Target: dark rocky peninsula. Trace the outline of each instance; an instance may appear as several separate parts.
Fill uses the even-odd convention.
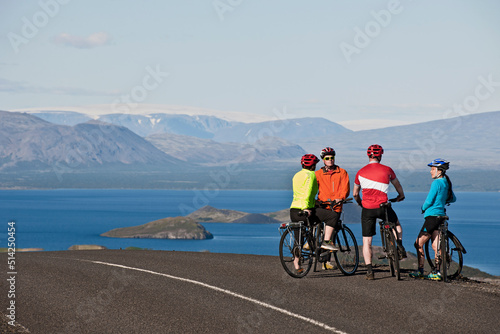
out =
[[[120,238],[143,238],[166,239],[196,239],[200,240],[205,239],[212,239],[214,236],[201,225],[191,218],[185,217],[168,217],[141,225],[114,229],[100,235],[102,236]]]

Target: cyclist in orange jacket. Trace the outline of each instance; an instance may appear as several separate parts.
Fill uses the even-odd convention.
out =
[[[320,156],[324,163],[325,166],[315,172],[318,185],[318,200],[321,202],[336,201],[336,202],[347,198],[350,192],[349,177],[346,171],[335,164],[335,159],[336,153],[334,149],[330,147],[326,147],[321,152]],[[333,224],[326,222],[324,241],[329,243],[336,225],[339,221],[342,210],[342,206],[338,206],[331,212],[334,216],[334,219],[330,220]],[[330,210],[330,206],[321,206],[324,208]]]

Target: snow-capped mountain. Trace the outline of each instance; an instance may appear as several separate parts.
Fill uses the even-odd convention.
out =
[[[186,106],[159,105],[147,104],[138,104],[134,105],[120,104],[104,104],[97,105],[70,107],[27,108],[11,110],[12,111],[31,113],[29,114],[52,112],[63,112],[70,111],[86,115],[95,119],[102,115],[117,114],[140,115],[160,114],[198,116],[213,116],[229,122],[240,122],[247,123],[268,121],[278,119],[276,117],[253,113],[224,111],[202,108]]]
[[[199,138],[212,138],[216,132],[220,129],[231,126],[230,122],[221,119],[213,116],[199,115],[194,116],[184,115],[160,114],[139,115],[123,114],[111,114],[98,116],[98,120],[109,123],[126,127],[142,137],[145,137],[153,134],[166,133],[171,133],[181,135],[191,136]]]

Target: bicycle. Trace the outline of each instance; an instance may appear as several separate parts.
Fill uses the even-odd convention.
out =
[[[339,219],[331,238],[332,243],[340,249],[334,253],[334,256],[337,266],[344,275],[353,275],[357,270],[359,263],[359,248],[354,234],[349,227],[345,226],[341,218]],[[337,207],[343,204],[347,204],[352,203],[352,197],[338,202],[329,200],[325,202],[319,201],[320,206],[324,206],[328,207],[333,211]],[[330,261],[332,253],[328,252],[324,259],[320,259],[325,269],[328,261]]]
[[[280,261],[285,271],[291,276],[295,278],[300,278],[304,277],[308,274],[314,263],[314,271],[316,271],[318,261],[323,264],[330,259],[332,251],[321,249],[321,245],[324,231],[324,223],[314,224],[310,223],[308,218],[304,213],[305,221],[282,223],[279,228],[281,235],[279,250]],[[341,272],[346,275],[352,275],[357,269],[359,261],[359,251],[356,240],[352,231],[339,220],[339,227],[331,238],[339,249],[333,252],[336,263]],[[301,270],[295,270],[294,261],[298,257]],[[350,199],[336,203],[336,205],[347,203]],[[353,256],[354,260],[350,260]]]
[[[430,257],[429,248],[430,239],[425,244],[425,249],[426,257],[432,271],[436,271],[437,268],[441,267],[441,275],[444,282],[456,278],[461,273],[463,265],[463,254],[467,254],[465,249],[459,240],[452,232],[448,230],[448,224],[449,216],[439,216],[438,219],[442,219],[443,223],[439,226],[438,252],[435,257],[435,261]]]
[[[382,245],[383,250],[386,255],[379,257],[379,259],[389,258],[391,277],[397,276],[397,281],[401,279],[400,265],[399,260],[400,260],[399,249],[396,236],[397,236],[396,226],[396,222],[390,222],[388,216],[388,208],[391,207],[391,202],[396,202],[398,198],[393,198],[386,202],[379,205],[385,209],[385,220],[379,220]]]

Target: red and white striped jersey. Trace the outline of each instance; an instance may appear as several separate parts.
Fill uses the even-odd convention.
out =
[[[390,182],[396,178],[395,172],[388,166],[375,162],[371,162],[357,172],[354,183],[362,187],[362,205],[364,208],[371,209],[379,208],[381,204],[387,202],[388,198],[387,194],[388,192]]]

